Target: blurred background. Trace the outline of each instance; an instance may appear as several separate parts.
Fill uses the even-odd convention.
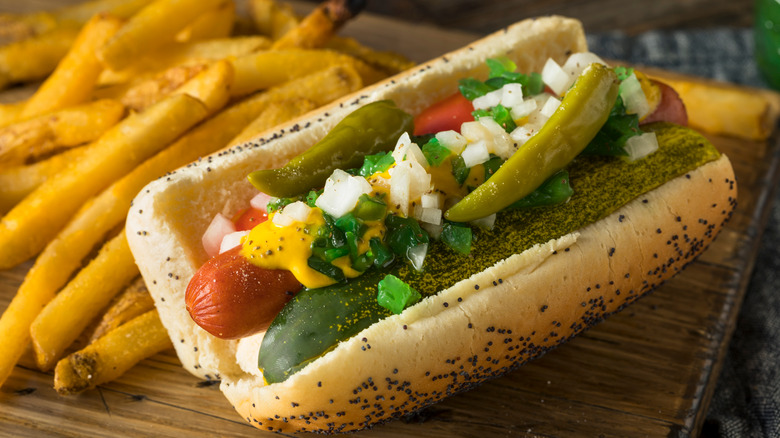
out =
[[[580,19],[589,32],[622,31],[630,35],[661,28],[699,28],[719,26],[750,26],[752,22],[753,0],[665,0],[643,1],[607,0],[396,0],[392,1],[369,1],[367,11],[423,24],[433,24],[441,27],[479,33],[487,33],[525,18],[553,14],[562,14]]]

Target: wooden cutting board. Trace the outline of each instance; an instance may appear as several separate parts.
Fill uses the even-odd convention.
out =
[[[574,340],[510,374],[453,397],[410,417],[355,435],[369,437],[425,436],[430,437],[549,436],[671,436],[698,435],[752,269],[774,189],[779,179],[780,143],[777,131],[769,141],[750,141],[720,136],[709,136],[719,149],[732,158],[739,185],[739,206],[730,222],[709,250],[679,275],[648,296]],[[52,388],[52,374],[38,372],[28,354],[0,391],[0,436],[267,436],[241,420],[213,383],[200,381],[183,370],[172,350],[147,359],[116,381],[76,397],[59,397]],[[364,15],[344,31],[369,45],[400,52],[419,62],[470,42],[475,36]],[[0,309],[6,308],[29,267],[30,263],[0,273]]]

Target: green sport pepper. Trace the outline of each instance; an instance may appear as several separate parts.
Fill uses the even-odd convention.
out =
[[[322,187],[335,168],[346,169],[359,167],[363,162],[363,156],[391,150],[404,132],[413,132],[413,116],[396,107],[392,101],[384,100],[367,104],[348,115],[333,128],[326,136],[304,153],[296,157],[281,168],[255,171],[249,174],[248,179],[258,190],[275,197],[292,197],[309,190],[313,187]]]
[[[618,95],[619,82],[614,72],[603,65],[593,63],[578,79],[564,97],[559,107],[543,127],[503,164],[492,177],[445,212],[445,218],[454,222],[466,222],[478,219],[499,211],[532,192],[556,172],[568,165],[588,144],[606,121]]]

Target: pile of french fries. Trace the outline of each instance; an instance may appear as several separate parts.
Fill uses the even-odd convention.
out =
[[[74,394],[116,378],[141,360],[171,346],[129,250],[123,226],[132,199],[148,182],[203,156],[254,137],[267,129],[412,66],[400,55],[376,51],[335,34],[345,19],[332,17],[324,3],[302,18],[288,5],[271,0],[250,0],[238,5],[232,0],[95,0],[54,11],[22,15],[0,14],[0,88],[42,80],[39,87],[25,100],[0,105],[0,269],[9,269],[31,259],[35,261],[0,320],[0,386],[4,383],[30,345],[38,368],[54,372],[54,387],[60,394]],[[248,14],[236,14],[237,6],[246,6]]]

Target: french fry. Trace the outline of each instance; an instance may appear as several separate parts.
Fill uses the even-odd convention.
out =
[[[256,29],[260,33],[268,36],[275,41],[299,24],[300,19],[289,4],[284,3],[280,3],[275,0],[249,0],[249,11]]]
[[[74,148],[29,165],[16,166],[0,170],[0,214],[7,212],[39,186],[72,163],[80,161],[88,149],[84,146]]]
[[[685,104],[688,111],[690,126],[712,133],[727,135],[753,140],[764,140],[770,136],[774,129],[774,123],[780,110],[780,95],[771,91],[759,92],[728,84],[696,81],[667,75],[659,79],[670,86],[678,93]]]
[[[269,48],[271,43],[268,38],[260,36],[241,36],[243,37],[220,38],[210,40],[173,44],[152,52],[140,57],[126,68],[118,71],[106,70],[100,75],[99,84],[104,86],[123,85],[119,90],[124,90],[144,80],[158,75],[168,69],[179,67],[186,67],[205,64],[218,60],[246,55],[260,50]],[[111,97],[116,98],[125,91],[116,92],[104,89],[98,89],[95,94],[100,97]]]
[[[196,98],[205,105],[210,115],[211,114],[221,109],[227,103],[230,98],[230,89],[232,85],[234,77],[234,72],[232,64],[226,60],[221,60],[214,63],[205,70],[179,87],[174,90],[175,94],[187,94]]]
[[[196,76],[207,68],[208,64],[195,64],[175,66],[166,70],[155,76],[134,85],[125,84],[96,92],[96,97],[100,96],[104,98],[110,96],[117,99],[131,111],[141,111],[157,102],[188,81]]]
[[[230,37],[236,17],[236,8],[235,3],[231,0],[227,0],[215,8],[202,14],[191,24],[185,28],[176,35],[175,40],[181,42],[204,40]]]
[[[171,96],[143,112],[130,115],[87,148],[91,151],[80,161],[59,174],[56,180],[47,180],[0,220],[0,269],[10,268],[37,254],[62,228],[83,202],[131,170],[145,159],[169,143],[196,123],[204,118],[207,110],[201,102],[185,94]]]
[[[25,14],[4,13],[0,14],[0,38],[6,44],[15,42],[36,36],[54,29],[58,24],[58,19],[55,13],[43,11]]]
[[[65,223],[84,201],[119,176],[127,173],[145,158],[169,143],[204,117],[207,110],[203,104],[186,94],[172,96],[141,113],[131,115],[110,130],[95,143],[89,146],[84,158],[58,174],[56,181],[48,180],[26,198],[0,220],[0,241],[9,244],[0,250],[0,264],[10,267],[35,254],[56,236]],[[52,290],[47,283],[58,274],[57,266],[48,265],[49,272],[33,267],[11,302],[0,318],[0,372],[0,387],[4,382],[23,353],[30,340],[30,325],[40,311],[54,296],[56,289]]]
[[[233,61],[235,76],[231,94],[235,96],[245,95],[255,91],[269,88],[295,78],[307,75],[314,71],[336,65],[349,65],[359,72],[365,85],[370,84],[387,76],[377,71],[360,61],[347,55],[333,51],[306,49],[287,49],[263,51],[237,58]]]
[[[128,18],[153,0],[93,0],[67,6],[51,11],[43,11],[20,14],[4,13],[0,15],[0,37],[7,42],[17,41],[46,33],[61,27],[69,27],[74,29],[75,31],[95,15],[105,13],[121,18]]]
[[[267,107],[263,109],[259,116],[246,127],[235,137],[227,144],[231,145],[237,145],[253,139],[263,132],[277,125],[302,115],[316,108],[317,104],[313,101],[307,98],[294,98],[292,99],[274,102],[270,102]]]
[[[10,103],[6,103],[0,104],[0,127],[9,125],[18,121],[26,103],[27,102],[23,100],[18,102]]]
[[[77,146],[96,140],[111,127],[118,123],[125,113],[124,106],[119,102],[112,100],[99,100],[85,104],[67,108],[10,125],[0,129],[0,164],[22,164],[49,154],[61,148]]]
[[[272,49],[309,48],[316,48],[323,47],[332,36],[349,20],[357,14],[363,6],[358,2],[353,2],[346,0],[329,0],[320,4],[310,13],[300,21],[298,25],[291,29],[274,42]]]
[[[143,278],[139,276],[127,287],[120,293],[110,305],[93,331],[89,338],[89,342],[93,342],[123,324],[134,318],[154,309],[154,301],[148,291],[144,282]]]
[[[125,67],[141,54],[174,41],[177,34],[204,13],[217,7],[224,0],[155,0],[130,18],[109,42],[101,47],[98,52],[98,58],[110,69],[117,70]]]
[[[61,8],[53,12],[58,21],[69,21],[79,23],[85,23],[94,16],[98,14],[108,14],[120,18],[125,19],[130,17],[154,0],[93,0],[79,3]]]
[[[0,47],[0,88],[13,83],[37,81],[42,79],[54,71],[58,64],[68,52],[76,39],[80,28],[73,26],[60,26],[49,31],[20,40]]]
[[[118,18],[102,15],[98,15],[90,19],[81,31],[70,49],[54,71],[28,101],[20,117],[24,118],[33,117],[70,106],[83,103],[89,101],[93,92],[97,78],[103,68],[96,56],[96,52],[119,28],[121,23]]]
[[[387,74],[388,76],[396,74],[413,67],[416,64],[400,54],[386,51],[378,51],[363,45],[353,38],[335,36],[330,39],[326,45],[327,48],[350,55],[364,62],[374,68]]]
[[[233,81],[233,67],[227,60],[221,60],[208,65],[178,66],[165,71],[162,75],[149,80],[127,90],[121,98],[121,102],[130,109],[140,111],[164,98],[172,93],[185,93],[197,98],[204,103],[211,113],[223,107],[230,98],[229,90]]]
[[[172,344],[156,310],[152,310],[138,317],[110,332],[85,348],[66,357],[57,363],[54,375],[54,388],[61,395],[73,395],[101,384],[116,379],[140,361],[166,349],[171,348]]]
[[[129,284],[139,274],[123,230],[103,246],[96,257],[69,282],[41,311],[30,326],[30,334],[37,364],[40,369],[46,371],[52,368],[71,344],[75,341],[93,319],[98,316],[100,311],[105,308],[121,289]]]

